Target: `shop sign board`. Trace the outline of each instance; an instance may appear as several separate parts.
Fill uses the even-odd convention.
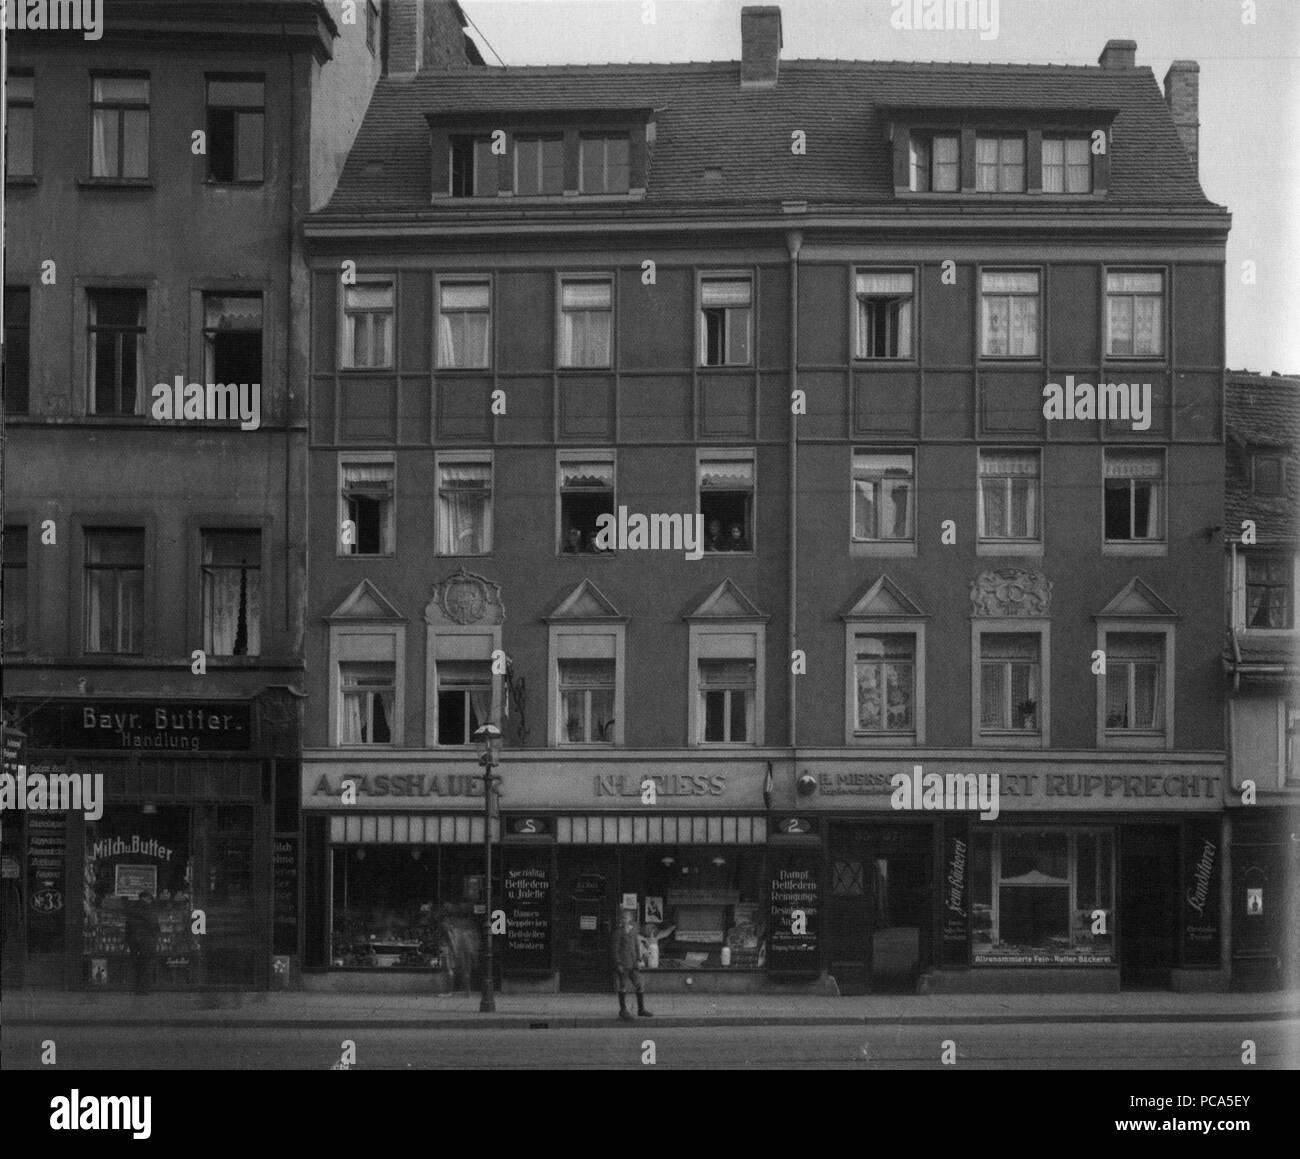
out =
[[[33,709],[27,721],[31,747],[43,749],[140,751],[163,752],[168,754],[222,751],[249,751],[252,747],[251,707],[246,703],[226,701],[94,700],[45,704]]]
[[[1220,827],[1214,821],[1200,821],[1187,824],[1184,831],[1182,918],[1183,962],[1185,966],[1218,966],[1220,954],[1220,898],[1219,881],[1221,849]]]
[[[768,970],[775,973],[817,973],[820,968],[819,934],[820,928],[820,850],[773,850],[769,854],[771,873],[769,886]]]
[[[516,846],[502,846],[503,897],[506,920],[502,961],[502,969],[517,971],[545,971],[551,968],[552,889],[550,870],[550,853],[548,849]]]
[[[970,895],[971,852],[969,826],[965,821],[953,819],[944,825],[943,876],[940,889],[942,920],[942,948],[944,965],[965,966],[969,964],[971,936],[970,927]]]

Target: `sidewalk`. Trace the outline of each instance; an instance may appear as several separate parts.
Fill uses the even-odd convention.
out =
[[[619,1026],[614,994],[497,995],[495,1014],[479,1013],[477,995],[343,994],[298,991],[211,995],[173,992],[139,996],[123,993],[10,990],[0,996],[0,1026],[158,1026],[165,1027],[419,1029],[460,1028],[501,1029]],[[1088,1022],[1243,1022],[1300,1019],[1300,993],[1179,994],[1167,991],[1116,994],[940,995],[833,998],[775,995],[650,994],[647,1001],[657,1026],[832,1025],[950,1025]]]

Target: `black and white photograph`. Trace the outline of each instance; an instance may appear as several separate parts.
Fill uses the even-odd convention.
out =
[[[0,1080],[33,1093],[14,1122],[35,1139],[69,1129],[166,1142],[195,1078],[257,1112],[280,1113],[263,1071],[859,1071],[863,1095],[929,1114],[911,1071],[966,1072],[963,1099],[997,1072],[1081,1072],[1080,1141],[1130,1134],[1247,1135],[1288,1105],[1266,1073],[1300,1069],[1300,11],[1285,0],[3,0],[3,403],[0,426],[4,766],[0,781]],[[678,1120],[623,1081],[609,1106],[657,1123]],[[361,1075],[287,1087],[311,1099],[380,1088]],[[418,1077],[385,1087],[418,1109]]]

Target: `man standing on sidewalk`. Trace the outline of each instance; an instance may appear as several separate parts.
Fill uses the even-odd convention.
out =
[[[627,1010],[626,997],[627,983],[630,979],[635,990],[637,1002],[637,1014],[641,1017],[652,1017],[651,1013],[645,1008],[642,982],[638,969],[640,957],[640,945],[635,923],[635,910],[623,909],[620,914],[620,921],[614,932],[611,945],[613,959],[615,967],[620,1019],[631,1020],[634,1016]]]
[[[125,938],[131,961],[135,994],[148,994],[154,982],[155,962],[160,928],[158,919],[154,911],[152,896],[148,891],[143,891],[127,910]]]

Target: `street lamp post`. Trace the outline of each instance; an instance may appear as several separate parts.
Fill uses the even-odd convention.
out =
[[[479,747],[479,763],[483,766],[484,794],[485,911],[484,916],[484,968],[480,1006],[480,1012],[495,1012],[492,917],[492,799],[494,787],[501,779],[494,771],[499,764],[502,741],[502,732],[494,723],[483,724],[473,735]]]

